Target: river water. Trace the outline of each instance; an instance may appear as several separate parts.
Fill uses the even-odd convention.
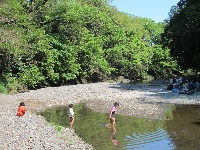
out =
[[[116,127],[106,126],[108,119],[108,115],[104,113],[100,113],[94,112],[87,108],[82,104],[74,106],[75,118],[74,129],[77,135],[81,137],[85,141],[90,144],[93,145],[96,150],[113,150],[117,149],[122,150],[200,150],[200,105],[182,105],[170,106],[166,113],[166,119],[160,120],[154,120],[142,118],[138,118],[129,116],[116,115]],[[68,106],[64,107],[56,107],[49,109],[44,112],[40,112],[39,114],[45,117],[47,121],[55,125],[63,126],[67,128],[69,124],[68,111]]]

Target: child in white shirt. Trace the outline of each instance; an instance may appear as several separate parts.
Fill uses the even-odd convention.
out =
[[[70,104],[69,107],[68,114],[70,119],[70,123],[69,128],[72,128],[74,121],[74,117],[73,104]]]

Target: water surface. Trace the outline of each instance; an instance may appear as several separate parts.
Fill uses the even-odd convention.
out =
[[[94,112],[87,108],[83,104],[74,106],[75,118],[74,131],[75,129],[76,134],[89,144],[93,145],[95,149],[100,150],[116,150],[114,149],[125,150],[200,150],[200,106],[194,105],[178,105],[173,109],[168,110],[166,118],[169,118],[169,120],[153,120],[141,118],[126,116],[116,115],[117,123],[116,128],[110,128],[106,126],[108,119],[108,115],[104,113],[100,113]],[[68,113],[68,107],[56,107],[43,112],[39,113],[46,118],[48,122],[66,127],[68,127],[69,123]]]

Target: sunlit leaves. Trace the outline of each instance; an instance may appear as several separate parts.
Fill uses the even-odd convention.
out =
[[[150,70],[163,72],[173,66],[166,61],[171,60],[168,51],[164,51],[160,46],[160,35],[163,31],[164,24],[158,24],[151,20],[134,16],[120,12],[115,8],[108,5],[108,0],[58,0],[41,0],[28,2],[19,0],[5,0],[0,6],[0,15],[1,13],[0,24],[1,33],[0,42],[0,53],[4,59],[2,59],[0,68],[1,72],[10,73],[17,78],[26,86],[33,88],[55,85],[62,85],[72,81],[77,84],[77,80],[82,83],[82,79],[90,79],[93,74],[101,75],[105,78],[109,76],[115,77],[120,75],[129,78],[144,78],[146,73]]]

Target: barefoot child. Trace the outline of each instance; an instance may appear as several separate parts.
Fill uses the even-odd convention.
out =
[[[115,102],[113,107],[111,108],[109,116],[110,120],[110,124],[111,122],[112,126],[115,126],[116,123],[115,116],[114,116],[116,112],[117,108],[119,105],[119,103],[117,102]]]
[[[70,120],[70,124],[69,128],[72,128],[74,121],[74,117],[73,104],[70,104],[69,107],[68,113]]]
[[[17,115],[18,116],[20,117],[24,115],[27,110],[25,107],[25,106],[24,102],[21,102],[18,108]]]

